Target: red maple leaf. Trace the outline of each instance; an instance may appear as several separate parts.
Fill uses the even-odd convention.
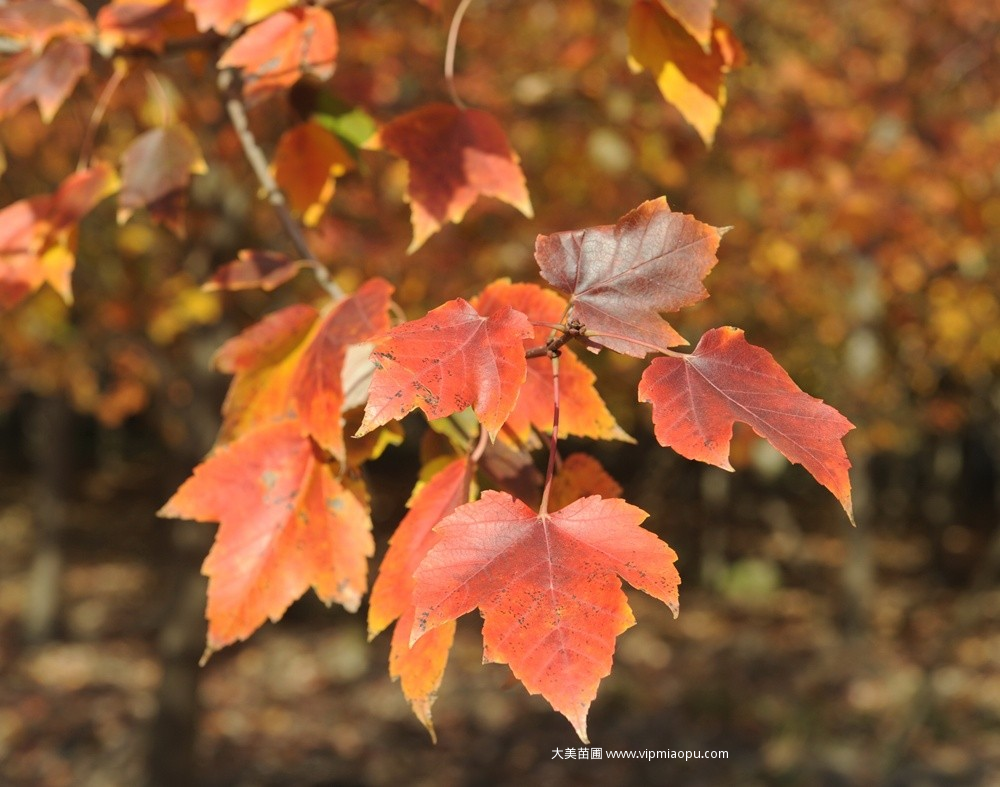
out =
[[[88,71],[90,62],[90,49],[83,41],[68,39],[59,39],[52,42],[40,53],[25,51],[16,55],[4,64],[5,77],[0,82],[0,119],[12,115],[32,101],[36,103],[43,121],[48,124],[71,93],[82,76]]]
[[[329,79],[334,72],[338,48],[338,38],[333,16],[327,10],[317,7],[305,7],[281,11],[267,18],[241,35],[219,60],[219,68],[238,68],[242,70],[244,96],[248,104],[252,105],[285,91],[306,74],[323,81]]]
[[[513,408],[527,373],[523,340],[533,335],[533,328],[525,315],[509,307],[487,317],[482,316],[464,299],[455,299],[431,311],[422,318],[397,326],[378,341],[371,357],[377,368],[372,379],[364,420],[359,430],[358,436],[391,420],[398,420],[415,408],[421,408],[430,419],[441,418],[471,406],[486,430],[494,438]]]
[[[728,457],[733,425],[736,420],[747,424],[792,462],[801,464],[837,497],[853,522],[848,459],[841,438],[854,426],[835,409],[802,391],[767,351],[747,343],[742,330],[726,327],[707,332],[690,355],[655,358],[643,374],[639,386],[639,400],[652,403],[655,434],[660,444],[672,448],[683,456],[732,470]]]
[[[343,463],[345,456],[342,412],[344,401],[342,377],[347,347],[366,341],[389,330],[388,306],[394,288],[382,278],[368,279],[354,294],[336,303],[311,336],[308,346],[299,360],[295,374],[291,381],[291,391],[301,420],[306,431],[326,450]]]
[[[261,427],[217,450],[204,461],[159,512],[160,516],[220,522],[215,542],[201,569],[209,579],[207,615],[209,624],[206,656],[227,645],[246,638],[267,620],[278,621],[290,604],[312,586],[324,602],[340,604],[355,612],[367,587],[367,560],[374,552],[369,516],[363,504],[339,482],[334,466],[318,459],[313,445],[294,420]]]
[[[289,351],[303,339],[319,315],[317,310],[306,304],[293,304],[268,315],[224,343],[215,354],[213,361],[219,371],[230,374],[236,374],[272,364],[288,355]]]
[[[654,347],[662,349],[687,343],[658,313],[675,311],[709,296],[701,282],[718,261],[715,255],[723,231],[700,222],[688,215],[672,212],[664,197],[644,203],[621,218],[617,224],[539,236],[536,242],[535,255],[543,277],[557,288],[571,295],[572,316],[583,324],[595,343],[613,350],[638,357],[645,357]]]
[[[454,621],[448,622],[430,632],[411,646],[409,639],[414,617],[413,594],[413,573],[438,538],[432,529],[459,506],[469,501],[472,466],[466,458],[453,461],[433,475],[426,483],[418,486],[408,503],[409,511],[394,533],[371,592],[368,620],[369,641],[396,620],[389,658],[391,677],[400,679],[403,691],[415,713],[432,735],[431,706],[440,685],[454,633]]]
[[[496,119],[486,112],[439,103],[427,105],[395,119],[381,129],[377,142],[409,163],[409,181],[407,197],[411,205],[413,236],[408,253],[414,252],[448,220],[458,224],[480,195],[495,197],[511,205],[530,218],[533,212],[519,160]]]
[[[618,425],[594,386],[596,375],[568,348],[562,348],[559,365],[560,405],[560,433],[600,439],[633,440]],[[521,311],[534,323],[559,323],[566,314],[567,302],[556,293],[528,283],[513,284],[506,278],[491,283],[471,304],[485,317],[508,307]],[[550,432],[553,424],[553,368],[549,357],[527,359],[527,377],[516,404],[505,425],[523,442],[530,442],[532,426],[544,432]],[[525,350],[544,345],[552,330],[540,324],[534,328],[532,337],[524,341]]]
[[[215,356],[218,370],[235,374],[223,408],[224,422],[219,441],[227,442],[263,423],[296,418],[304,432],[342,463],[346,459],[342,415],[346,408],[344,383],[345,365],[348,349],[389,329],[388,308],[393,287],[380,277],[367,280],[358,291],[331,304],[321,317],[314,308],[304,305],[295,305],[270,315],[226,343]]]
[[[674,567],[675,553],[652,533],[639,526],[648,514],[620,499],[583,498],[553,514],[540,515],[507,494],[487,490],[478,501],[460,507],[437,526],[438,543],[432,547],[414,575],[416,616],[411,640],[416,643],[423,634],[478,607],[483,615],[484,662],[506,663],[531,694],[540,693],[571,722],[582,740],[587,741],[586,716],[601,679],[610,672],[616,637],[636,622],[617,577],[663,601],[676,615],[679,577]]]

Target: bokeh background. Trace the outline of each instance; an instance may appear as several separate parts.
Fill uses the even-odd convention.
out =
[[[707,284],[713,297],[672,321],[693,344],[708,327],[732,323],[774,354],[804,389],[836,406],[859,427],[848,436],[858,527],[853,531],[833,497],[746,432],[737,432],[731,475],[684,460],[654,444],[647,409],[634,403],[641,366],[629,359],[598,357],[599,387],[637,446],[569,444],[597,454],[678,554],[683,583],[679,619],[639,593],[631,594],[639,625],[620,637],[615,666],[590,713],[591,744],[606,749],[724,749],[726,761],[553,762],[553,749],[580,746],[566,721],[510,680],[506,667],[482,666],[478,617],[463,620],[434,715],[440,742],[433,746],[386,673],[387,635],[367,645],[363,618],[304,597],[281,621],[196,667],[203,644],[204,584],[198,573],[214,527],[156,520],[154,513],[211,445],[227,380],[211,371],[210,356],[223,340],[278,306],[317,295],[306,276],[272,294],[206,295],[197,286],[241,247],[287,247],[276,219],[262,203],[207,73],[182,60],[152,62],[161,87],[197,132],[211,170],[194,181],[183,240],[139,217],[117,230],[110,203],[84,221],[72,309],[46,290],[0,319],[0,782],[11,785],[113,785],[844,784],[994,784],[1000,781],[1000,94],[1000,4],[993,0],[720,1],[718,12],[745,45],[750,63],[729,77],[729,104],[711,151],[662,99],[648,75],[632,76],[625,65],[627,3],[610,0],[496,0],[473,5],[460,33],[458,90],[467,102],[497,115],[522,159],[536,211],[534,220],[486,200],[410,257],[404,164],[382,153],[364,153],[359,171],[345,178],[311,242],[345,287],[376,274],[388,277],[412,316],[501,276],[536,282],[532,250],[536,234],[611,222],[641,201],[659,195],[710,224],[732,225]],[[331,91],[382,121],[447,94],[441,71],[447,22],[414,2],[343,2],[336,11],[343,49]],[[0,204],[50,190],[72,169],[108,68],[99,64],[49,128],[29,109],[0,125],[9,168],[0,181]],[[406,422],[412,440],[369,467],[380,557],[416,477],[421,421]],[[139,76],[119,88],[97,137],[97,154],[112,158],[157,116],[148,82]],[[254,128],[268,147],[295,115],[279,102],[253,113]]]

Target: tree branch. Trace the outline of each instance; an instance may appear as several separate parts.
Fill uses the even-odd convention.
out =
[[[446,48],[444,73],[450,95],[454,104],[460,109],[465,110],[466,106],[458,95],[454,82],[454,65],[459,27],[464,16],[472,0],[462,0],[455,12],[451,22]]]
[[[289,210],[286,198],[271,173],[265,156],[249,126],[247,114],[233,70],[220,71],[218,83],[223,96],[227,112],[239,139],[245,155],[265,193],[265,197],[276,213],[298,254],[304,259],[315,261],[315,257],[310,248],[299,225]],[[346,294],[331,278],[328,270],[321,263],[311,266],[319,285],[335,300],[343,298]]]

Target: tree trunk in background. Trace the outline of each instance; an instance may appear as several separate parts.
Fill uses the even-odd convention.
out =
[[[170,568],[173,582],[168,609],[157,640],[163,675],[158,692],[158,711],[151,725],[147,759],[148,787],[188,787],[197,783],[195,753],[199,722],[198,682],[200,670],[198,663],[205,646],[205,620],[206,579],[198,572],[212,541],[214,529],[203,524],[188,522],[163,523],[172,528],[171,538],[174,554]]]
[[[171,528],[172,560],[168,561],[169,596],[157,640],[157,648],[163,673],[157,696],[158,708],[150,727],[146,753],[146,778],[148,787],[192,787],[200,782],[195,754],[199,731],[200,709],[198,690],[201,673],[199,661],[205,647],[206,624],[205,617],[207,581],[199,571],[214,539],[215,528],[208,524],[160,519],[161,526]],[[210,449],[218,429],[221,392],[217,390],[220,380],[208,372],[210,356],[218,342],[206,339],[204,346],[195,347],[195,356],[200,349],[204,362],[190,362],[188,379],[194,388],[192,400],[183,413],[189,438],[186,456],[179,452],[171,457],[172,467],[165,475],[162,500],[167,500]],[[205,370],[200,376],[193,370]]]
[[[872,449],[866,440],[855,440],[851,446],[850,459],[854,468],[851,474],[853,511],[856,525],[847,536],[847,551],[842,573],[842,587],[845,597],[844,634],[853,639],[861,638],[867,631],[871,621],[871,610],[876,584],[873,542],[874,512],[876,508],[875,491],[872,485]],[[881,293],[879,268],[871,258],[860,254],[854,260],[854,284],[849,298],[847,310],[853,324],[845,344],[843,358],[847,374],[861,404],[866,403],[874,380],[883,372],[885,361],[878,330],[885,317],[885,309]]]
[[[700,580],[703,586],[719,589],[728,566],[726,555],[728,543],[728,533],[722,514],[729,504],[731,495],[731,474],[716,467],[705,467],[701,469],[699,484],[700,496],[712,524],[701,529],[701,557],[699,567]]]
[[[66,522],[72,462],[72,415],[66,402],[60,397],[47,397],[34,400],[26,422],[28,431],[26,443],[34,478],[32,491],[35,543],[35,549],[29,577],[28,594],[23,617],[23,629],[27,641],[36,644],[50,640],[57,632],[64,560],[62,540]]]
[[[842,586],[845,598],[843,621],[844,634],[850,638],[861,638],[869,628],[873,598],[876,588],[872,530],[874,523],[874,494],[871,481],[871,454],[866,450],[856,450],[851,453],[852,469],[852,499],[856,525],[847,535],[847,548],[845,562],[842,569]]]

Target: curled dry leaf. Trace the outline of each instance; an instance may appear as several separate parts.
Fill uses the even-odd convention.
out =
[[[181,0],[113,0],[99,10],[96,18],[99,38],[99,50],[109,56],[116,50],[125,47],[141,48],[157,53],[162,53],[166,42],[171,39],[192,36],[197,32],[194,20],[186,10]]]
[[[122,155],[122,182],[117,219],[120,224],[127,222],[138,208],[147,208],[153,218],[165,224],[179,234],[183,227],[183,210],[186,204],[186,193],[192,174],[203,174],[208,170],[195,136],[186,125],[176,124],[148,130],[135,139]]]
[[[282,253],[267,250],[245,249],[238,252],[237,259],[220,267],[201,288],[206,291],[238,291],[252,289],[260,289],[268,293],[290,280],[304,267],[310,267],[316,263],[308,260],[294,260]]]

